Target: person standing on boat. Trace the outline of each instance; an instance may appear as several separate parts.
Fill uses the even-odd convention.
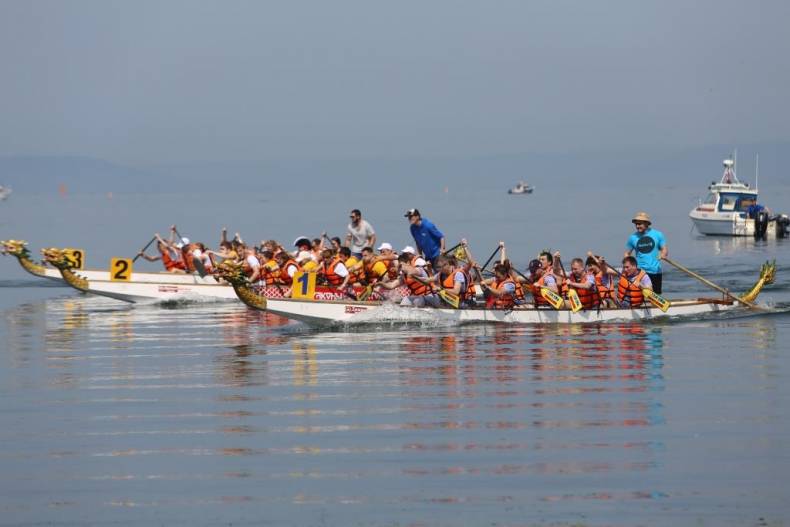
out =
[[[646,212],[638,212],[632,220],[636,231],[627,239],[625,257],[633,255],[636,259],[638,268],[644,270],[650,278],[653,291],[659,295],[662,291],[662,273],[660,260],[668,255],[668,250],[663,233],[651,227],[651,220]]]
[[[417,245],[417,249],[432,265],[434,269],[438,269],[435,261],[445,250],[445,239],[444,235],[430,220],[422,218],[418,209],[412,208],[407,211],[404,215],[410,222],[410,231]]]
[[[347,226],[346,245],[350,248],[352,256],[359,260],[362,256],[362,249],[366,247],[375,247],[376,234],[370,223],[363,219],[359,209],[353,209],[350,213],[351,223]]]

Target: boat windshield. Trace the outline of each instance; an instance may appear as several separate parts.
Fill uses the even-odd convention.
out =
[[[719,210],[722,211],[746,212],[750,205],[756,204],[756,198],[754,195],[746,194],[726,193],[722,193],[720,202],[719,203]]]
[[[714,193],[709,193],[701,203],[706,204],[715,205],[716,201],[716,194]]]

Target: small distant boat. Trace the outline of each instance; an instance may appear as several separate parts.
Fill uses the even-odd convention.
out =
[[[13,192],[10,188],[0,185],[0,201],[4,200]]]
[[[786,214],[771,216],[768,210],[758,204],[758,188],[741,181],[737,178],[735,156],[723,160],[724,172],[720,181],[711,183],[708,188],[709,192],[706,198],[690,211],[689,215],[698,231],[703,235],[736,236],[752,236],[756,238],[766,238],[770,237],[785,238],[789,233],[790,220]]]
[[[514,187],[508,190],[508,194],[531,194],[535,188],[528,185],[523,181],[519,181]]]

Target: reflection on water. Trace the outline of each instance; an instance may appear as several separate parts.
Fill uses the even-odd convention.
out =
[[[349,524],[360,518],[370,525],[401,523],[455,525],[462,509],[468,523],[531,524],[569,518],[581,522],[592,510],[603,523],[619,523],[621,514],[644,515],[646,503],[657,502],[650,515],[669,509],[683,510],[702,489],[677,461],[679,437],[718,433],[716,421],[684,422],[687,402],[707,403],[697,392],[709,375],[726,376],[733,368],[763,391],[781,386],[768,373],[775,370],[778,342],[788,328],[775,318],[676,325],[612,324],[538,327],[494,325],[323,333],[308,332],[283,319],[232,304],[196,305],[181,309],[125,305],[93,298],[77,297],[24,305],[4,312],[6,350],[2,372],[2,487],[1,510],[16,522],[78,519],[87,509],[114,519],[116,509],[132,510],[156,516],[177,512],[189,523],[260,520],[297,525],[316,523]],[[754,363],[718,369],[686,367],[710,353],[701,345],[717,333],[723,344],[715,360],[743,360],[743,342],[754,342]],[[751,404],[750,417],[769,424],[777,410],[764,408],[765,398],[737,392],[740,404]],[[764,497],[759,506],[769,510],[778,503]],[[722,499],[724,486],[706,490]],[[696,452],[699,446],[682,443],[682,451]],[[716,416],[715,403],[700,412]],[[729,389],[746,389],[747,384],[729,383]],[[590,504],[610,502],[603,510]]]

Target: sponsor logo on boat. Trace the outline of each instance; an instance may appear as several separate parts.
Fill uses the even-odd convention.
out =
[[[179,287],[174,285],[159,285],[158,288],[158,292],[163,293],[178,293],[179,291]]]
[[[345,313],[348,314],[353,314],[358,313],[364,311],[368,309],[368,307],[347,305],[346,307],[345,305]]]

